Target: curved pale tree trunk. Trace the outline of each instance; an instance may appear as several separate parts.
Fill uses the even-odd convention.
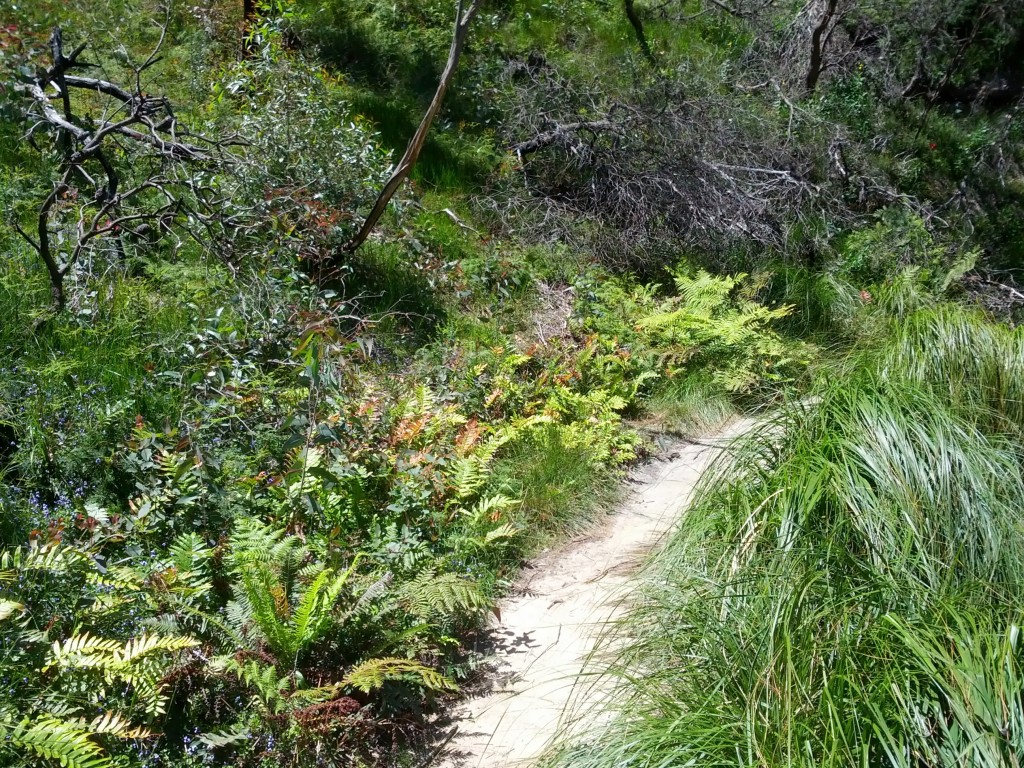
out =
[[[345,252],[353,252],[364,243],[379,221],[391,199],[408,177],[418,158],[428,136],[430,128],[443,103],[444,97],[455,74],[470,24],[482,4],[482,0],[471,0],[467,8],[464,0],[458,0],[453,37],[447,61],[433,99],[418,128],[409,143],[405,152],[382,189],[374,205],[359,231],[345,247]]]

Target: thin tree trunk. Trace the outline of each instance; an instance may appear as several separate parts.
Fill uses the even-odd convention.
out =
[[[440,110],[447,90],[455,74],[471,21],[478,11],[482,0],[471,0],[469,7],[464,9],[465,0],[459,0],[456,16],[453,38],[446,65],[440,78],[436,93],[417,130],[410,141],[404,154],[381,191],[371,211],[359,231],[345,247],[345,252],[353,252],[364,243],[385,211],[389,202],[408,176],[415,164],[426,141],[433,121]]]
[[[815,90],[824,67],[823,37],[831,23],[836,11],[838,0],[828,0],[826,8],[820,20],[813,30],[811,38],[811,52],[809,65],[805,81],[805,89],[807,94],[812,94]]]
[[[249,36],[252,31],[253,25],[256,20],[257,15],[256,0],[243,0],[242,16],[241,45],[241,54],[243,58],[248,57],[253,51],[253,47],[249,41]]]
[[[634,0],[624,0],[624,6],[626,15],[634,30],[637,41],[642,53],[651,65],[656,65],[656,60],[646,38],[642,22],[634,6]]]

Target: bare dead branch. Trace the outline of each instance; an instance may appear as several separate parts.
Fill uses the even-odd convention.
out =
[[[49,274],[54,309],[61,312],[66,304],[64,281],[93,241],[106,236],[118,236],[122,229],[146,221],[162,222],[184,206],[172,189],[192,191],[202,207],[203,195],[189,178],[173,179],[159,175],[157,168],[173,168],[184,163],[209,165],[219,160],[213,153],[227,143],[182,132],[204,146],[178,138],[174,115],[166,98],[149,96],[141,91],[140,73],[158,60],[158,53],[166,35],[166,23],[161,29],[160,40],[145,62],[135,69],[134,91],[102,79],[68,74],[68,70],[88,65],[78,59],[86,46],[80,44],[69,57],[63,54],[63,33],[56,28],[50,38],[51,66],[30,82],[19,86],[31,99],[28,115],[37,118],[29,134],[48,128],[62,151],[61,178],[42,202],[37,212],[36,237],[32,238],[16,223],[16,229],[38,254]],[[118,101],[119,119],[90,119],[74,113],[71,89],[95,91]],[[61,223],[75,233],[66,242],[52,239],[52,227]],[[71,180],[81,179],[96,189],[92,196],[82,195]],[[196,221],[212,221],[217,217],[215,211],[193,211]],[[161,206],[141,197],[148,190],[155,191],[166,200]],[[128,191],[121,191],[122,178],[141,178]],[[148,158],[153,160],[150,173],[140,172],[139,167]],[[62,109],[55,107],[54,100],[59,98]]]
[[[135,98],[133,94],[117,85],[100,79],[83,77],[71,75],[64,75],[64,84],[68,87],[74,87],[98,92],[116,98],[125,103],[131,103]]]
[[[51,250],[50,243],[49,221],[50,213],[54,205],[68,190],[69,169],[62,180],[58,183],[44,201],[40,207],[37,220],[38,253],[44,263],[50,278],[52,295],[54,306],[57,311],[62,311],[65,306],[65,299],[63,281],[66,270],[62,269],[58,264]]]
[[[38,252],[40,248],[39,244],[25,231],[16,220],[13,224],[15,230],[32,248]]]
[[[576,134],[582,131],[597,132],[618,132],[622,128],[608,120],[583,121],[556,125],[553,129],[542,133],[532,139],[518,143],[511,147],[521,162],[523,156],[558,143],[565,144],[576,141]]]
[[[16,86],[27,93],[36,101],[42,113],[43,121],[51,125],[77,139],[82,140],[88,136],[89,132],[66,119],[53,107],[43,88],[37,82]]]

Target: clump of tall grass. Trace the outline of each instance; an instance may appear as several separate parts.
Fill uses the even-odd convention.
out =
[[[729,395],[707,375],[696,374],[668,379],[656,387],[646,406],[656,420],[667,429],[680,434],[690,436],[705,435],[717,429],[737,415],[737,409]]]
[[[503,457],[496,462],[492,476],[496,487],[504,487],[513,496],[522,501],[517,516],[521,525],[529,526],[539,545],[546,544],[549,536],[572,535],[581,532],[616,499],[619,490],[612,471],[604,468],[591,451],[565,443],[563,430],[555,425],[545,425],[527,437],[510,445]]]
[[[774,270],[766,282],[761,299],[767,303],[793,306],[793,311],[779,323],[780,330],[801,337],[826,336],[836,338],[845,338],[855,330],[853,321],[865,300],[853,285],[829,272],[820,272],[783,265]]]
[[[884,350],[878,367],[887,378],[908,380],[933,387],[941,397],[963,414],[982,419],[993,430],[1018,430],[1024,426],[1024,329],[987,321],[980,312],[966,310],[953,304],[941,304],[912,312],[897,322],[890,342]]]
[[[1024,488],[1020,444],[1014,431],[1000,428],[1008,420],[1020,424],[1018,336],[953,307],[910,311],[875,358],[861,358],[855,374],[827,384],[814,405],[793,404],[752,434],[704,482],[694,509],[648,567],[636,606],[609,634],[605,672],[615,680],[614,720],[597,732],[583,734],[552,758],[552,763],[579,768],[682,766],[998,766],[1024,763],[1024,644],[1019,633],[1024,614]]]

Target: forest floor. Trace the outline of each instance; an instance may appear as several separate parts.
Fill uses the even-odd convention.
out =
[[[605,694],[607,683],[586,674],[587,664],[602,626],[619,616],[628,600],[630,578],[651,548],[657,546],[685,510],[704,471],[727,447],[732,440],[750,429],[755,421],[744,418],[707,437],[669,443],[659,458],[637,469],[630,478],[627,498],[601,524],[588,533],[545,552],[525,567],[513,592],[501,604],[489,632],[492,651],[486,689],[466,701],[453,718],[459,730],[438,762],[446,768],[493,768],[531,765],[576,713],[593,710]]]

